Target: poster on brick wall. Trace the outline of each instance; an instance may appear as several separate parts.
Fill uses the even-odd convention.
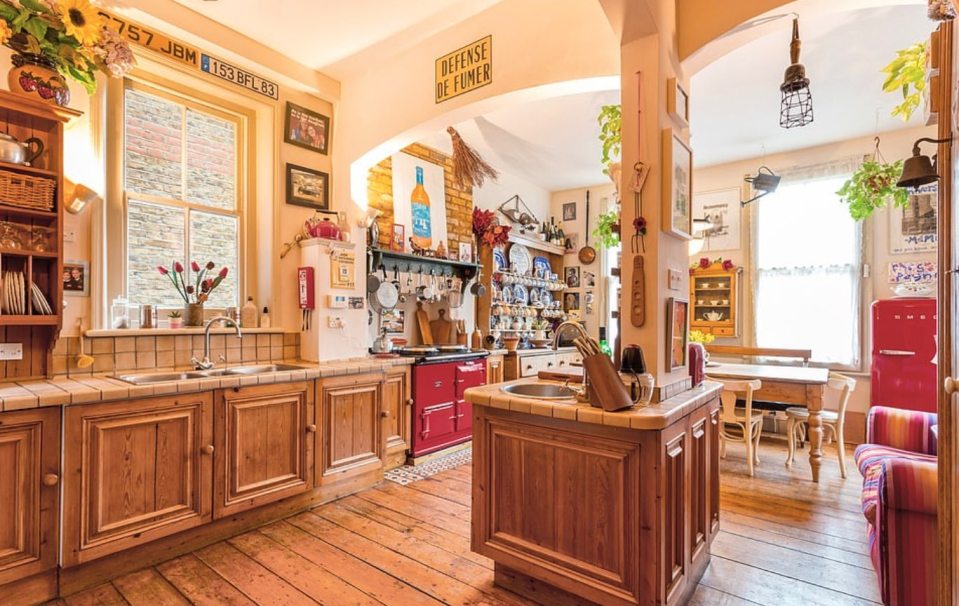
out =
[[[889,211],[889,248],[891,254],[904,254],[935,251],[937,247],[937,222],[938,184],[932,184],[921,188],[916,192],[909,195],[907,204],[902,207],[890,206]]]
[[[404,226],[407,239],[421,248],[435,249],[441,241],[448,250],[445,184],[444,167],[400,151],[391,157],[392,166],[393,222]]]

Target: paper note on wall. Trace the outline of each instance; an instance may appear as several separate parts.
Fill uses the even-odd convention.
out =
[[[927,283],[936,282],[938,274],[937,262],[931,261],[925,261],[923,262],[893,262],[889,264],[888,283],[893,284],[916,283]]]

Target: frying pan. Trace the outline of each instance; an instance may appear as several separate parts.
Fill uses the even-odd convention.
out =
[[[580,262],[585,265],[588,265],[594,262],[596,257],[596,250],[589,245],[589,218],[590,214],[589,193],[589,189],[586,192],[586,201],[585,232],[585,245],[579,250],[578,257]]]
[[[379,285],[376,291],[371,294],[371,303],[378,311],[389,310],[393,309],[398,301],[398,290],[397,285],[393,282],[389,281],[385,267],[381,266],[383,273],[383,279],[379,281]]]

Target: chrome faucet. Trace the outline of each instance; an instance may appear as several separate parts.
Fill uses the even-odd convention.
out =
[[[233,320],[225,316],[217,316],[207,321],[205,325],[204,348],[204,356],[202,360],[198,360],[195,355],[190,359],[196,370],[209,370],[213,368],[215,363],[210,360],[211,338],[210,332],[213,325],[219,322],[223,322],[228,328],[231,323],[235,331],[236,336],[242,339],[242,333],[239,325]],[[225,361],[222,355],[219,355],[220,361]]]
[[[579,336],[587,340],[591,338],[583,326],[577,322],[568,320],[559,324],[554,331],[552,350],[558,351],[561,332],[568,327],[573,327],[579,332]],[[565,386],[575,392],[577,401],[588,404],[590,388],[588,373],[584,364],[583,369],[583,376],[582,389],[580,390],[569,386],[569,380],[565,381]]]

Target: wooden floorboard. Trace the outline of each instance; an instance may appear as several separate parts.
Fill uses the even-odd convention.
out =
[[[164,606],[169,605],[226,606],[340,604],[401,606],[522,605],[531,603],[493,585],[492,561],[469,551],[471,466],[464,465],[405,486],[385,482],[373,488],[130,575],[58,602],[67,606]],[[834,450],[826,451],[820,484],[811,483],[806,450],[801,452],[792,468],[785,468],[786,449],[774,440],[764,440],[759,454],[762,462],[753,478],[746,475],[743,451],[732,444],[722,465],[721,488],[722,531],[713,544],[713,558],[689,603],[694,606],[841,606],[876,605],[880,599],[868,553],[864,520],[859,510],[860,476],[847,456],[848,479],[840,478]]]

